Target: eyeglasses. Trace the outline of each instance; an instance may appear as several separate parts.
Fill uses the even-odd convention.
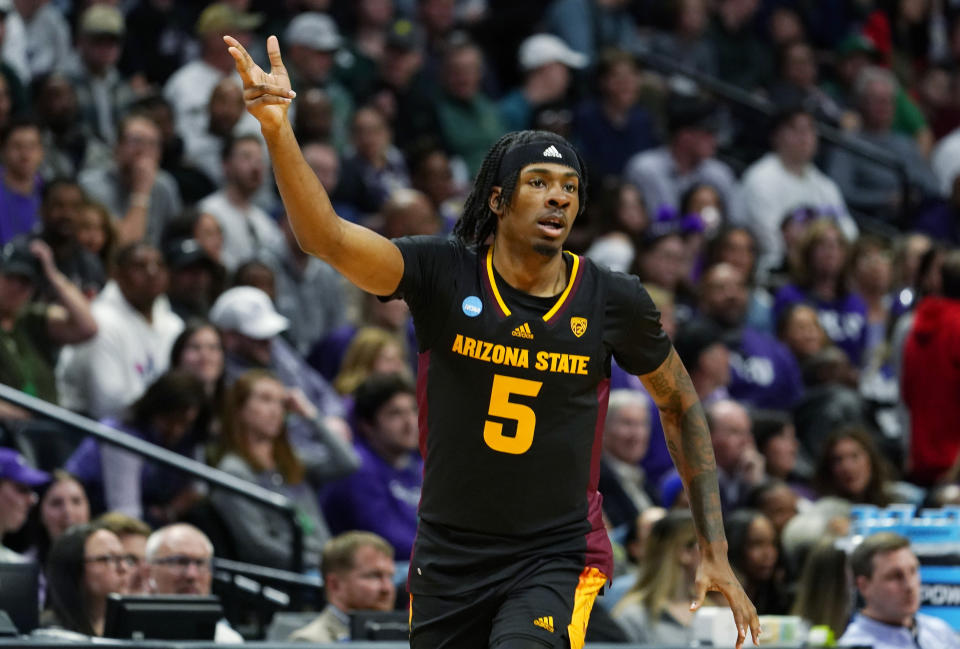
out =
[[[191,566],[195,567],[198,571],[209,571],[211,567],[212,558],[200,558],[183,555],[171,555],[171,556],[154,559],[151,563],[173,569],[184,571],[188,570]]]
[[[85,558],[85,563],[96,563],[105,564],[113,563],[118,568],[127,568],[135,566],[138,562],[136,556],[129,554],[105,554]]]

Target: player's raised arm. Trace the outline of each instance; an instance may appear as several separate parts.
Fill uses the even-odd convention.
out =
[[[271,66],[269,74],[260,68],[236,39],[225,35],[224,40],[229,47],[244,85],[244,97],[247,109],[259,122],[268,147],[278,187],[294,232],[302,249],[325,260],[360,288],[376,295],[392,294],[399,284],[403,271],[403,260],[399,249],[389,240],[370,230],[344,220],[337,216],[323,187],[303,157],[287,115],[290,103],[295,95],[291,88],[289,77],[282,62],[277,38],[271,35],[266,42]]]
[[[658,406],[668,448],[685,487],[698,536],[701,558],[696,577],[697,595],[690,609],[696,609],[701,605],[708,590],[721,591],[730,605],[738,630],[737,649],[743,645],[748,627],[755,645],[759,642],[760,626],[755,607],[750,601],[729,565],[719,494],[717,469],[706,417],[688,373],[675,350],[671,350],[665,361],[653,372],[640,376],[641,381]]]

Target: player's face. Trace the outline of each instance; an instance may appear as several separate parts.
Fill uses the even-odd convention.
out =
[[[570,167],[562,164],[537,162],[521,169],[517,185],[509,205],[500,215],[497,237],[504,237],[514,243],[528,242],[535,251],[545,256],[552,256],[559,253],[568,235],[579,210],[579,175]]]

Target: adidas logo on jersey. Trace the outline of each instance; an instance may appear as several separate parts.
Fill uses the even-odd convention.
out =
[[[542,155],[546,157],[560,158],[561,160],[563,157],[559,151],[553,144],[544,150]]]
[[[512,335],[516,337],[532,340],[534,337],[530,328],[529,324],[525,322],[525,323],[517,327],[512,331]]]
[[[554,631],[554,625],[552,616],[545,616],[535,619],[533,622],[534,625],[544,629],[552,634]]]

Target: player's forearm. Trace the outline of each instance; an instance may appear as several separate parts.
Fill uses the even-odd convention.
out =
[[[262,131],[268,147],[277,184],[288,217],[301,249],[313,255],[326,259],[335,249],[340,238],[340,221],[333,208],[326,191],[303,157],[289,121],[284,120],[282,124],[270,128],[263,126]]]
[[[726,551],[726,542],[724,533],[716,465],[706,416],[687,372],[675,351],[671,350],[670,355],[657,371],[640,377],[659,408],[668,449],[685,487],[702,551],[706,554]]]

